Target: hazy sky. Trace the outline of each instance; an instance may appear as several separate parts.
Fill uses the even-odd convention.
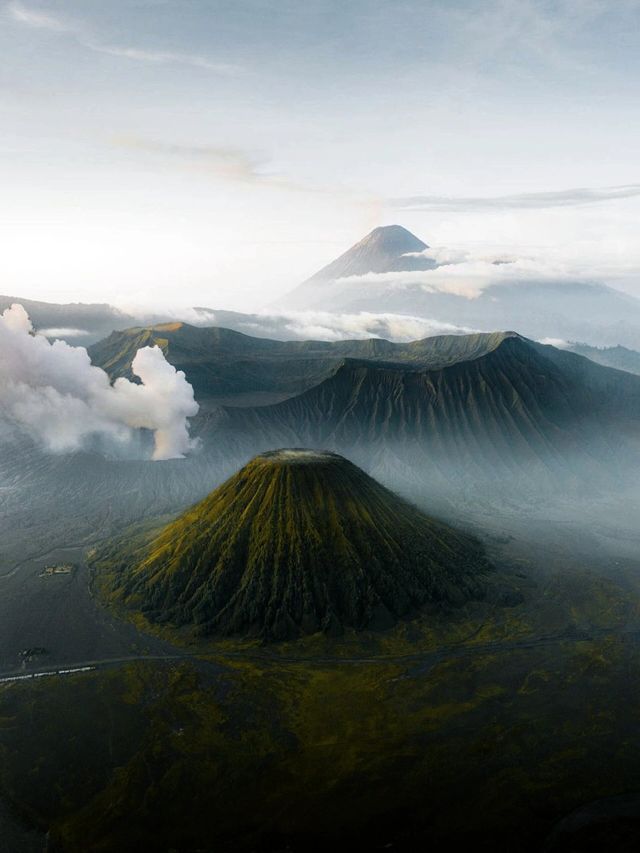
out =
[[[42,298],[254,308],[289,289],[377,225],[398,221],[431,244],[524,254],[640,293],[640,100],[640,0],[408,0],[228,0],[25,0],[0,7],[0,292]]]

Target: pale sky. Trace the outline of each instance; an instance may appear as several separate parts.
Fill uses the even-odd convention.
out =
[[[640,0],[305,0],[28,0],[0,5],[0,293],[52,300],[109,301],[132,305],[202,305],[253,310],[291,288],[379,224],[401,223],[431,245],[524,255],[640,294],[640,100]]]

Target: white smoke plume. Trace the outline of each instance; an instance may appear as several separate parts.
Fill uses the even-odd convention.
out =
[[[132,439],[134,430],[144,428],[154,431],[154,460],[182,457],[192,447],[187,419],[195,415],[199,407],[184,374],[168,363],[158,346],[139,349],[131,366],[141,385],[120,377],[111,385],[108,375],[100,368],[92,366],[86,349],[57,340],[51,343],[42,335],[34,335],[28,314],[20,304],[14,304],[0,315],[0,412],[23,426],[53,452],[63,452],[79,449],[90,435],[103,435],[123,444]]]

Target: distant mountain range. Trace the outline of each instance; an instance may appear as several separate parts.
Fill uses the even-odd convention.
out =
[[[203,439],[232,448],[240,455],[254,449],[256,439],[265,447],[288,445],[326,447],[344,454],[384,481],[400,488],[411,486],[422,494],[483,483],[509,481],[510,487],[539,489],[541,482],[569,487],[589,479],[593,482],[623,476],[631,454],[637,454],[640,423],[640,380],[629,374],[600,367],[579,356],[534,343],[513,334],[480,338],[484,352],[474,336],[471,346],[464,338],[450,337],[445,344],[453,349],[459,344],[459,359],[451,357],[448,364],[419,365],[345,358],[329,377],[301,394],[274,405],[241,409],[229,408],[204,416]]]
[[[106,303],[77,303],[59,304],[33,300],[15,296],[0,295],[0,313],[15,303],[21,304],[27,312],[35,328],[52,337],[63,339],[78,345],[85,345],[106,336],[114,329],[122,329],[136,324],[136,318]]]
[[[450,260],[436,261],[437,256],[429,257],[428,246],[404,228],[394,225],[376,229],[342,255],[274,304],[298,310],[319,310],[339,312],[380,311],[428,318],[474,329],[514,329],[531,338],[553,337],[568,340],[583,340],[600,346],[622,344],[631,347],[640,346],[640,300],[600,283],[577,281],[555,281],[541,275],[539,281],[529,274],[525,279],[516,266],[507,278],[496,273],[494,283],[489,275],[480,292],[474,292],[472,277],[467,288],[465,267]],[[509,271],[511,261],[498,258],[492,262],[496,270]],[[448,276],[441,282],[429,275],[434,271],[444,271]],[[445,288],[451,284],[450,277],[456,281],[452,292]],[[484,264],[490,271],[491,262]]]
[[[405,341],[430,334],[455,333],[458,329],[457,325],[414,317],[384,313],[369,313],[352,316],[325,312],[295,312],[284,310],[256,313],[248,313],[203,307],[183,308],[162,311],[151,308],[133,315],[106,304],[86,304],[82,303],[58,304],[0,295],[0,313],[16,302],[24,306],[38,332],[52,339],[60,339],[76,345],[89,346],[108,336],[111,332],[184,321],[196,326],[218,326],[260,338],[304,341],[310,339],[330,340],[378,337]],[[460,328],[461,333],[470,331]]]
[[[636,486],[640,452],[640,377],[596,364],[578,354],[535,343],[514,333],[439,336],[403,345],[380,340],[345,342],[282,342],[253,338],[223,329],[205,329],[175,324],[116,333],[91,349],[92,359],[115,377],[128,374],[137,346],[158,342],[170,362],[185,372],[204,408],[191,422],[191,432],[201,445],[184,459],[165,462],[143,461],[144,441],[136,459],[108,457],[100,445],[65,456],[47,453],[22,431],[1,423],[0,484],[0,553],[18,555],[24,548],[24,525],[29,524],[29,547],[41,552],[61,541],[81,541],[104,535],[142,517],[177,512],[203,497],[256,454],[278,447],[312,447],[340,453],[386,485],[449,518],[480,512],[487,502],[521,507],[571,494],[573,505],[623,494]]]
[[[640,300],[601,283],[567,280],[555,281],[547,275],[537,280],[530,271],[525,279],[511,260],[498,258],[484,263],[486,279],[478,289],[467,266],[435,251],[430,254],[428,245],[399,225],[379,227],[274,304],[268,312],[246,313],[203,307],[188,308],[172,313],[151,308],[137,316],[105,304],[86,305],[80,303],[59,305],[0,295],[0,311],[17,300],[25,306],[36,328],[51,336],[86,345],[96,343],[112,331],[181,320],[200,326],[220,326],[257,337],[288,340],[382,337],[408,339],[435,332],[512,329],[530,338],[585,342],[586,346],[640,348]],[[601,353],[583,351],[590,358],[605,360]]]
[[[537,481],[572,487],[585,480],[625,476],[624,453],[635,453],[640,422],[640,378],[600,366],[574,353],[530,341],[512,332],[461,336],[439,336],[403,345],[379,340],[344,342],[279,342],[250,338],[228,330],[195,328],[177,324],[115,334],[91,349],[92,359],[113,376],[128,376],[137,346],[158,342],[169,361],[185,372],[204,408],[193,425],[205,448],[223,450],[226,459],[242,461],[259,452],[278,446],[324,447],[348,456],[374,475],[397,488],[414,488],[421,494],[509,478],[511,486],[538,488]]]
[[[570,351],[583,356],[601,365],[640,375],[640,352],[622,346],[606,347],[595,347],[582,343],[569,343],[566,348]]]

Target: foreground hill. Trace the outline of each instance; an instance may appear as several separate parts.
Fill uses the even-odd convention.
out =
[[[192,626],[206,635],[243,635],[282,639],[319,632],[338,633],[344,628],[371,629],[387,627],[430,602],[461,603],[480,594],[485,561],[479,546],[471,539],[427,517],[383,487],[344,458],[331,453],[296,449],[267,452],[257,457],[213,493],[140,546],[120,545],[98,562],[102,572],[108,569],[111,595],[155,621]]]

